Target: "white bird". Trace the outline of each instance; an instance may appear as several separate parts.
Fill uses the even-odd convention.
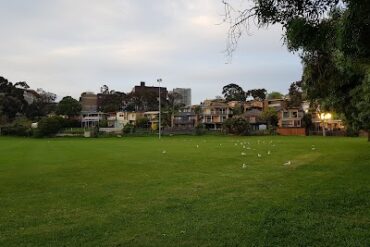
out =
[[[291,165],[291,161],[289,161],[283,164],[285,166]]]
[[[248,147],[245,149],[249,150],[252,148]]]
[[[257,155],[260,159],[262,156],[262,155],[258,153]]]
[[[166,150],[163,150],[162,153],[165,154],[166,154]]]
[[[243,162],[242,168],[246,168],[248,166],[244,163]]]
[[[197,148],[199,148],[199,145],[196,145]]]
[[[241,155],[244,156],[247,154],[243,152],[242,151]]]
[[[312,147],[312,151],[315,151],[317,149],[314,147]]]
[[[247,148],[245,147],[247,146],[243,146],[243,149]]]
[[[270,149],[267,153],[269,156],[271,153]]]

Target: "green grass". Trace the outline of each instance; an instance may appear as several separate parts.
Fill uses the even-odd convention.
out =
[[[160,141],[152,137],[110,138],[93,139],[71,138],[47,139],[0,138],[0,246],[370,246],[370,145],[364,138],[280,137],[165,137]],[[251,150],[244,149],[240,142],[250,143]],[[290,160],[292,165],[282,165]],[[261,158],[257,158],[257,153],[263,154]],[[242,168],[244,162],[248,167]]]

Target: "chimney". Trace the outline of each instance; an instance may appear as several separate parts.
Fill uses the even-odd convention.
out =
[[[140,85],[141,87],[145,87],[145,82],[142,81],[141,83],[140,81]]]

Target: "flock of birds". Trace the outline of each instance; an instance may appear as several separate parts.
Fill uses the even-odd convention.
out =
[[[258,151],[254,148],[251,148],[251,143],[249,142],[244,142],[240,141],[239,143],[238,141],[233,144],[236,146],[241,146],[243,151],[241,152],[241,156],[247,156],[247,154],[246,150]],[[292,161],[290,160],[289,160],[282,165],[284,166],[288,166],[292,165]],[[277,145],[271,140],[269,143],[267,143],[269,146],[274,147]],[[266,141],[263,141],[257,140],[257,144],[259,145],[262,144],[266,144]],[[262,152],[257,152],[257,156],[258,158],[262,158]],[[312,144],[311,148],[312,152],[316,150],[316,146]],[[248,167],[247,163],[243,163],[242,166],[243,170],[244,169]],[[271,150],[267,150],[266,154],[268,155],[268,156],[272,154]],[[197,144],[196,144],[196,148],[199,149],[201,145]],[[162,154],[166,154],[167,152],[168,151],[164,150],[163,149]],[[220,143],[219,146],[222,147],[222,143]],[[206,140],[203,141],[206,142]]]

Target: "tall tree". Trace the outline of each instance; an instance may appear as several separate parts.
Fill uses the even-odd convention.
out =
[[[283,94],[279,92],[274,91],[272,92],[267,94],[267,99],[282,99],[284,95]]]
[[[246,100],[246,96],[244,90],[239,85],[232,83],[223,87],[222,93],[226,101],[244,101]]]
[[[79,115],[82,108],[80,102],[70,96],[65,96],[58,104],[56,113],[60,115],[65,115],[69,117]]]
[[[262,88],[263,89],[256,89],[248,90],[246,93],[247,97],[249,97],[250,96],[254,98],[252,99],[258,100],[262,100],[266,99],[266,95],[267,93],[266,89]]]
[[[300,107],[303,99],[303,94],[301,86],[302,86],[302,81],[296,81],[298,82],[294,82],[290,85],[289,92],[289,98],[288,105],[291,107]]]
[[[364,118],[357,116],[366,116],[368,110],[356,99],[362,99],[366,100],[366,89],[369,85],[370,63],[370,44],[369,40],[370,34],[370,2],[366,0],[293,0],[254,0],[253,6],[234,13],[229,1],[224,0],[227,20],[231,23],[229,34],[229,51],[234,52],[239,38],[252,19],[256,21],[258,27],[279,23],[283,26],[284,40],[289,50],[293,52],[300,52],[304,69],[302,78],[303,88],[307,90],[307,98],[320,102],[330,102],[331,107],[338,113],[343,113],[349,125],[369,130],[368,121]]]

